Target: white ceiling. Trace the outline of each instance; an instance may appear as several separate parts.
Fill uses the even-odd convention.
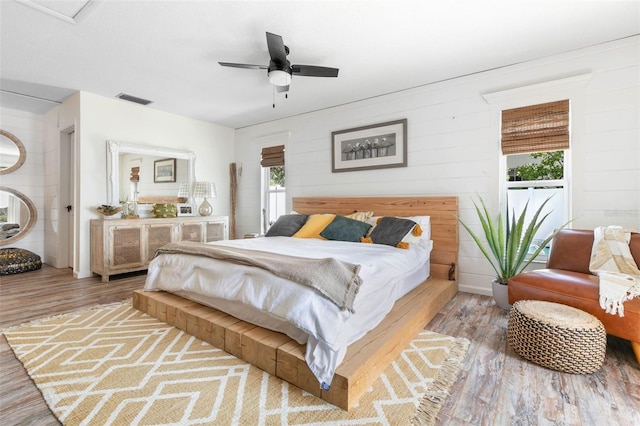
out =
[[[608,0],[510,0],[280,1],[174,1],[0,0],[0,29],[2,106],[27,110],[32,99],[7,93],[14,92],[58,101],[79,89],[112,98],[121,92],[154,101],[149,107],[236,128],[351,102],[472,73],[565,52],[640,33],[640,2]],[[289,60],[294,64],[331,66],[341,69],[338,78],[293,77],[288,100],[281,94],[275,95],[264,71],[220,67],[218,61],[268,65],[268,59],[265,31],[281,35],[290,50]],[[56,104],[39,102],[44,111]],[[58,10],[46,14],[45,7]]]

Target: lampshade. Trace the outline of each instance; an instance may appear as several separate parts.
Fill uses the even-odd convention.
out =
[[[215,184],[211,182],[200,181],[195,183],[194,194],[193,193],[194,198],[216,198],[216,193]]]
[[[268,78],[270,83],[277,86],[288,86],[291,81],[291,74],[281,70],[273,70],[268,72]]]
[[[177,198],[181,200],[181,202],[186,202],[190,195],[189,192],[189,184],[186,182],[181,182],[179,188],[177,195]]]

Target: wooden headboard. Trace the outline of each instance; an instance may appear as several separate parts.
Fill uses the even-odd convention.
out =
[[[375,216],[397,216],[402,217],[420,215],[427,215],[431,217],[431,238],[433,242],[433,249],[431,255],[431,273],[433,277],[457,280],[458,234],[458,225],[457,221],[458,209],[458,197],[348,197],[344,198],[328,197],[293,197],[293,210],[303,214],[323,213],[348,214],[358,211],[373,211]]]

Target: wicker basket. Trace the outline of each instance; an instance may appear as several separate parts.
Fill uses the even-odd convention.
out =
[[[36,270],[42,267],[41,257],[38,255],[27,250],[18,248],[2,248],[0,251],[0,275],[7,275],[14,274]]]
[[[572,307],[556,303],[542,301],[526,300],[516,302],[509,313],[507,336],[509,345],[520,355],[526,359],[550,369],[576,374],[585,374],[592,373],[600,369],[604,360],[606,351],[606,332],[602,323],[593,315]]]

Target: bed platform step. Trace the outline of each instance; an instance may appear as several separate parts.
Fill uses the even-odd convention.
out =
[[[301,345],[283,334],[256,326],[214,309],[166,292],[147,292],[138,289],[133,295],[133,304],[135,308],[224,350],[253,365],[335,405],[346,410],[350,409],[366,390],[409,344],[412,340],[437,313],[457,293],[457,282],[439,278],[431,278],[396,302],[392,311],[378,326],[349,347],[346,357],[337,370],[329,391],[321,391],[317,380],[308,367],[304,359],[305,345]]]

